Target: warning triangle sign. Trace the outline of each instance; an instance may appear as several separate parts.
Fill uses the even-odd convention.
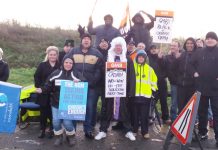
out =
[[[192,138],[192,134],[195,122],[196,116],[197,116],[197,112],[199,104],[200,96],[200,92],[196,92],[191,98],[187,104],[183,109],[176,119],[173,123],[171,127],[171,129],[172,133],[176,136],[181,143],[185,145],[186,143],[190,143]]]

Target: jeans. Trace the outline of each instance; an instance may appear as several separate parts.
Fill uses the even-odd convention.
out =
[[[208,116],[208,119],[211,120],[213,120],[213,115],[211,107],[211,102],[209,101]]]
[[[178,110],[176,109],[178,109],[177,98],[177,85],[175,85],[171,84],[171,103],[170,116],[172,121],[174,121],[176,119]]]
[[[87,99],[86,114],[85,120],[83,126],[84,124],[84,131],[85,133],[92,132],[96,123],[96,119],[97,107],[98,98],[98,94],[96,90],[97,89],[93,89],[89,88],[88,91]]]
[[[53,125],[54,131],[58,132],[58,131],[62,130],[62,122],[63,124],[63,125],[66,130],[66,131],[70,132],[74,130],[74,124],[72,120],[60,119],[58,117],[58,108],[52,107],[52,113],[53,121]]]
[[[208,130],[207,131],[208,117],[208,112],[209,100],[210,98],[211,105],[213,116],[213,122],[215,137],[215,139],[218,139],[218,96],[201,96],[198,112],[199,118],[199,133],[203,135],[206,134],[207,134]]]

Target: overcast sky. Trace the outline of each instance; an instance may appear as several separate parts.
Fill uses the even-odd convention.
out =
[[[218,35],[218,19],[217,15],[218,1],[216,0],[98,0],[93,14],[94,27],[103,23],[104,23],[103,18],[104,15],[109,13],[114,16],[114,26],[118,27],[121,19],[124,13],[126,7],[127,1],[129,1],[130,7],[130,12],[132,16],[140,10],[142,10],[152,15],[155,15],[155,10],[167,10],[174,11],[173,37],[187,37],[192,36],[196,38],[199,37],[204,37],[208,31],[215,31]],[[23,24],[29,24],[34,26],[49,27],[53,28],[59,26],[64,29],[76,29],[79,23],[83,26],[87,25],[89,16],[90,16],[94,5],[96,0],[5,0],[1,0],[0,21],[5,21],[9,20],[14,19],[18,21]],[[149,20],[146,17],[145,20]]]

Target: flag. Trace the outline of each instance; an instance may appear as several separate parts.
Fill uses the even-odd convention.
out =
[[[125,11],[125,12],[123,16],[123,18],[120,23],[119,29],[122,36],[126,36],[126,35],[128,31],[128,21],[130,18],[129,4],[128,3]]]

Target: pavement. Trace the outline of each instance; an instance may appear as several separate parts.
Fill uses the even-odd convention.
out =
[[[0,134],[0,150],[48,150],[59,149],[66,150],[70,149],[79,150],[140,150],[144,149],[151,150],[159,150],[163,149],[164,140],[168,131],[169,127],[165,126],[161,129],[161,132],[158,132],[158,129],[154,126],[150,126],[149,132],[151,137],[149,140],[145,140],[140,134],[140,130],[136,141],[131,141],[127,139],[122,131],[113,131],[110,127],[106,138],[100,141],[86,139],[84,136],[82,123],[78,123],[77,127],[76,140],[77,141],[75,146],[69,147],[65,141],[62,146],[56,147],[53,144],[56,138],[48,139],[46,136],[44,139],[40,139],[37,137],[39,133],[39,123],[34,123],[30,124],[27,128],[22,130],[17,127],[14,134]],[[209,133],[209,139],[201,142],[205,150],[213,150],[218,149],[215,145],[214,134],[212,128]],[[180,146],[179,142],[174,138],[171,142],[170,147],[169,145],[169,150],[179,150]],[[189,149],[198,150],[198,145],[196,142],[192,142]],[[99,124],[97,124],[95,133],[97,134],[98,130]]]

